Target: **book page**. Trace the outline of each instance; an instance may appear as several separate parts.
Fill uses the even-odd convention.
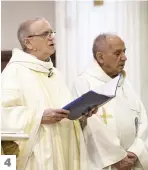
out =
[[[111,97],[115,97],[116,96],[116,92],[119,82],[121,76],[120,75],[116,77],[104,85],[100,87],[95,86],[97,87],[93,90],[96,92],[103,95]]]

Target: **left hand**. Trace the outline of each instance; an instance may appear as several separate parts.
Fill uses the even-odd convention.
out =
[[[83,121],[84,120],[85,120],[90,117],[94,114],[96,114],[98,110],[98,106],[95,107],[90,110],[84,115],[79,119]]]
[[[88,112],[86,115],[87,118],[90,117],[94,114],[96,114],[98,110],[98,106],[97,106],[93,108],[89,111]]]
[[[87,118],[91,117],[92,115],[97,113],[98,109],[98,107],[93,107],[95,108],[91,109],[79,119],[81,125],[82,131],[87,124]]]

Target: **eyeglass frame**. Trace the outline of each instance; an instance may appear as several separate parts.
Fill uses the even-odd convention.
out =
[[[48,37],[52,38],[56,32],[54,31],[48,32],[50,31],[46,31],[40,34],[32,35],[30,35],[26,38],[37,37],[35,36],[40,37]],[[50,35],[50,36],[49,37],[49,35]],[[52,37],[52,35],[53,35],[53,36]]]

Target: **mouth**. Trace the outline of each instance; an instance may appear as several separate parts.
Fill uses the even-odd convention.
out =
[[[125,64],[120,64],[119,66],[120,68],[124,68]]]
[[[50,44],[49,46],[54,46],[54,44]]]

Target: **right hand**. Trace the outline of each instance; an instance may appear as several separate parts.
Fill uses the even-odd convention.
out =
[[[60,121],[65,118],[68,118],[68,114],[71,113],[67,110],[61,109],[46,109],[43,114],[42,121],[41,119],[41,124],[51,124],[56,123]]]
[[[112,167],[114,167],[118,170],[131,170],[134,166],[134,162],[127,157],[129,156],[126,157],[120,161],[112,165]]]
[[[135,164],[138,159],[138,157],[133,153],[128,151],[127,154],[128,158],[131,159]]]

